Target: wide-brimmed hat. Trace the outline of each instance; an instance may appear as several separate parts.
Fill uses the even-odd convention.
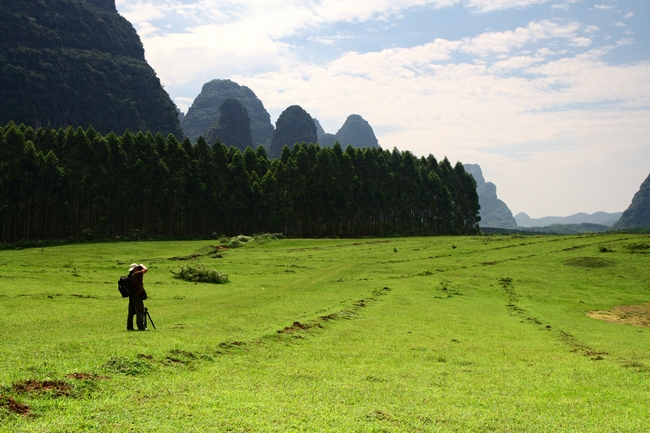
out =
[[[131,272],[140,265],[139,265],[136,263],[132,263],[129,268],[129,272]]]

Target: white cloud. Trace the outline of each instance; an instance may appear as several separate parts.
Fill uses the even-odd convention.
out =
[[[237,76],[234,80],[252,88],[275,117],[288,106],[297,102],[320,121],[327,132],[336,132],[349,113],[360,113],[377,130],[391,131],[380,135],[380,144],[385,148],[410,149],[420,156],[432,153],[439,158],[447,155],[452,161],[477,162],[486,170],[492,169],[500,173],[489,178],[499,186],[499,194],[513,210],[522,210],[539,216],[548,215],[544,210],[551,202],[557,211],[566,215],[581,211],[623,211],[629,198],[612,192],[611,180],[596,173],[611,173],[613,162],[631,167],[621,180],[637,189],[640,181],[632,175],[644,170],[650,160],[647,138],[650,132],[650,62],[628,65],[610,65],[602,61],[606,49],[594,50],[576,56],[549,61],[542,56],[512,56],[488,65],[438,61],[463,48],[465,41],[438,40],[429,46],[385,50],[372,53],[349,53],[339,59],[322,66],[302,65],[252,76]],[[516,68],[525,68],[526,78],[501,73]],[[608,209],[590,204],[604,201],[603,191],[610,191]],[[585,182],[567,189],[561,185],[575,184],[576,172]],[[534,205],[527,199],[531,193],[538,197]],[[555,179],[547,179],[550,166]]]
[[[585,40],[586,38],[577,37],[576,32],[581,26],[577,23],[570,23],[566,25],[561,25],[550,21],[530,22],[527,27],[520,27],[512,31],[484,33],[473,38],[464,39],[461,51],[484,56],[496,52],[508,52],[514,48],[520,48],[529,43],[552,38],[559,38],[570,39],[574,45],[581,46],[588,46]]]
[[[525,211],[533,216],[549,215],[542,209],[551,203],[557,214],[624,210],[642,180],[634,178],[639,171],[647,173],[650,155],[647,139],[650,135],[650,61],[613,65],[603,61],[604,55],[630,40],[619,41],[617,46],[591,48],[594,42],[588,36],[600,31],[597,26],[583,23],[541,19],[507,31],[492,31],[451,40],[440,38],[413,47],[397,47],[369,52],[348,52],[331,61],[315,65],[300,57],[298,50],[284,42],[288,36],[309,38],[310,30],[341,22],[381,21],[389,24],[414,6],[444,7],[458,5],[479,13],[544,4],[545,0],[381,0],[374,1],[324,0],[257,1],[205,0],[186,4],[182,0],[134,1],[118,0],[118,9],[134,23],[144,42],[147,58],[179,106],[186,111],[203,83],[215,78],[229,78],[252,89],[275,119],[288,105],[299,104],[319,120],[327,132],[336,132],[349,114],[358,113],[372,124],[383,148],[409,149],[420,155],[432,153],[437,157],[481,164],[487,179],[498,184],[500,197],[515,211]],[[312,37],[325,45],[341,41],[340,34]],[[609,208],[594,208],[594,204],[607,201]],[[614,176],[613,165],[627,168]],[[629,198],[619,191],[630,187]]]
[[[609,5],[601,4],[597,4],[593,7],[597,10],[609,10],[613,9],[613,6]]]
[[[635,14],[632,12],[627,13],[623,18],[625,19],[628,19],[634,16]]]
[[[536,57],[528,56],[513,56],[515,57],[510,57],[505,60],[499,61],[494,63],[492,67],[496,70],[506,70],[521,69],[526,68],[536,63],[539,63],[545,59],[543,57],[535,56]]]
[[[488,12],[514,8],[520,8],[548,2],[549,0],[464,0],[467,6],[480,12]]]

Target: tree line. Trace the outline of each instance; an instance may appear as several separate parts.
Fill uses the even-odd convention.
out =
[[[136,230],[150,237],[184,237],[265,233],[280,233],[293,237],[345,237],[474,233],[478,231],[479,207],[475,181],[458,162],[453,167],[445,157],[441,162],[432,156],[418,158],[408,151],[347,147],[344,151],[338,143],[331,148],[305,143],[283,148],[279,159],[269,159],[264,148],[239,150],[216,141],[212,146],[200,137],[194,146],[188,139],[180,142],[171,134],[166,137],[148,132],[100,135],[93,127],[72,129],[34,128],[12,123],[0,129],[0,242],[10,244],[22,240],[66,239],[87,237],[112,238],[126,235]]]

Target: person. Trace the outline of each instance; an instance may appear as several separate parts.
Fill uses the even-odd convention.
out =
[[[147,295],[143,285],[143,275],[149,270],[142,264],[132,263],[129,268],[129,277],[131,281],[133,290],[129,296],[129,303],[127,321],[127,331],[134,331],[133,321],[133,317],[136,317],[137,331],[145,331],[145,316],[144,301],[147,297]]]

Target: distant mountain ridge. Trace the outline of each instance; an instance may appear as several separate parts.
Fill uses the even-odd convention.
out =
[[[613,225],[618,221],[622,214],[622,212],[611,213],[601,212],[597,212],[592,214],[588,214],[583,212],[564,217],[554,216],[548,216],[540,218],[532,218],[522,211],[514,216],[519,227],[544,227],[556,224],[580,224],[585,223],[602,225],[611,227]]]

